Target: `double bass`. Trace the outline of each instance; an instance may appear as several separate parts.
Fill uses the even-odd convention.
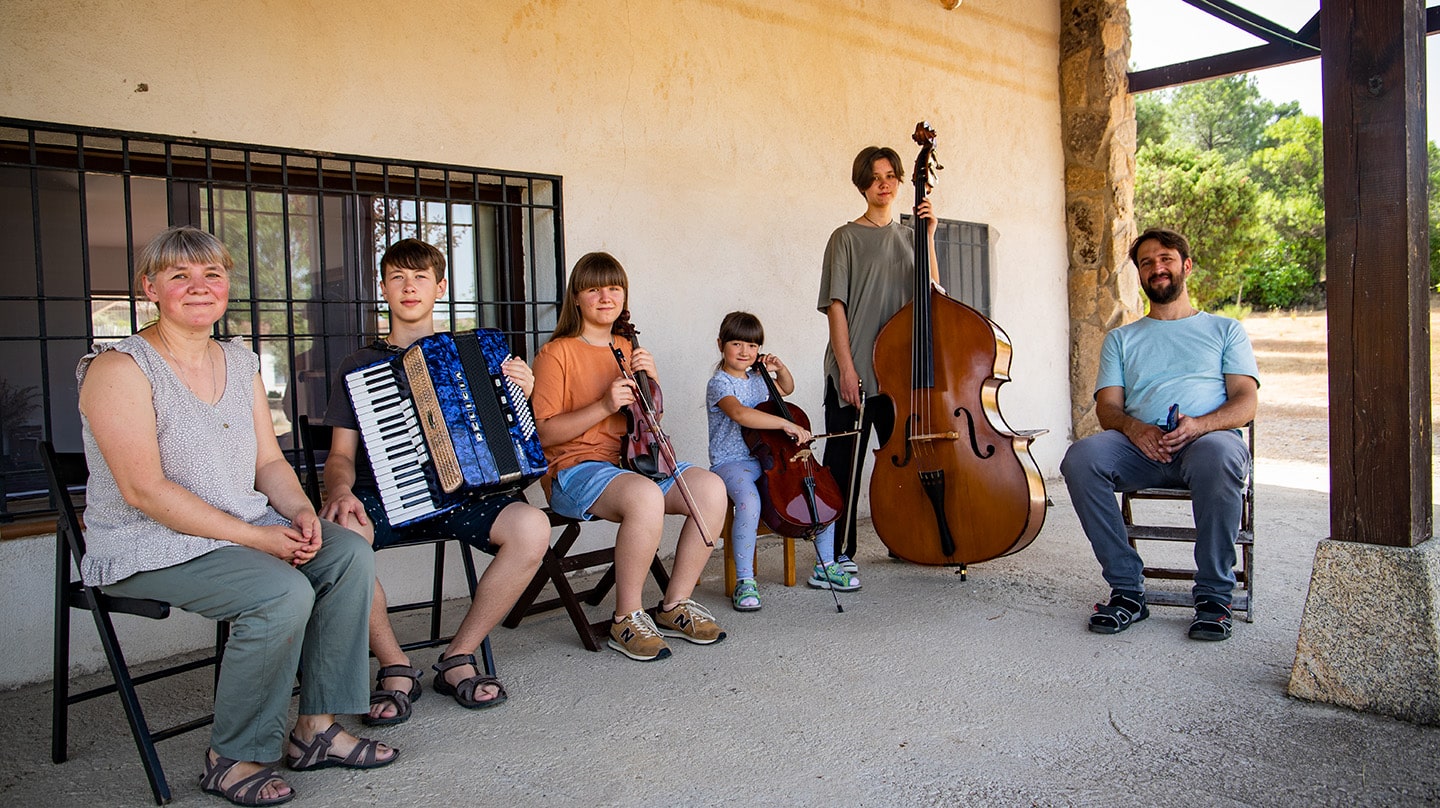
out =
[[[1028,446],[1047,430],[1012,431],[998,409],[998,388],[1009,379],[1012,345],[1002,328],[980,312],[942,293],[931,284],[927,230],[924,220],[917,220],[915,246],[915,297],[888,321],[875,340],[874,361],[880,394],[889,397],[895,408],[895,428],[879,449],[870,485],[872,525],[893,555],[918,564],[964,566],[1016,552],[1031,544],[1043,524],[1047,504],[1043,478]],[[935,169],[934,130],[921,121],[913,137],[921,148],[913,173],[917,208],[930,192]]]

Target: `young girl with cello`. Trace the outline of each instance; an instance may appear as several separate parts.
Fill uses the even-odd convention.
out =
[[[615,547],[616,603],[608,645],[631,659],[651,661],[671,655],[662,635],[705,645],[723,640],[726,635],[708,611],[690,598],[708,559],[715,534],[724,519],[725,493],[722,481],[707,470],[680,462],[676,472],[657,480],[622,467],[622,438],[627,432],[627,409],[637,405],[637,384],[629,375],[640,372],[656,379],[654,357],[635,343],[629,320],[628,278],[621,264],[606,252],[593,252],[579,258],[571,272],[555,331],[534,360],[533,412],[550,467],[542,482],[551,508],[564,516],[586,520],[599,518],[619,524]],[[688,515],[679,537],[670,583],[652,617],[642,607],[642,587],[660,543],[665,513]],[[618,350],[629,373],[623,373],[614,352]]]
[[[762,472],[759,462],[753,457],[742,436],[741,427],[758,430],[777,429],[783,431],[801,445],[813,439],[809,430],[783,417],[756,409],[756,405],[771,399],[768,387],[754,367],[758,360],[768,373],[775,373],[774,381],[781,395],[788,395],[795,389],[792,374],[776,354],[760,354],[764,339],[763,325],[755,315],[737,310],[723,317],[717,342],[722,357],[707,387],[706,397],[711,468],[722,480],[735,509],[730,542],[738,578],[731,602],[736,611],[758,611],[761,606],[753,568],[758,524],[761,516],[761,496],[756,484]],[[859,577],[843,569],[835,560],[833,522],[815,537],[819,560],[808,583],[811,587],[847,591],[860,589]]]

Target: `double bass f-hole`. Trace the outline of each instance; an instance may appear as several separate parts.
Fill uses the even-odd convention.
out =
[[[916,441],[927,440],[956,440],[962,435],[957,431],[922,434],[912,434],[912,426],[920,420],[918,414],[913,414],[906,419],[904,444],[905,452],[903,458],[892,455],[891,462],[896,468],[903,468],[909,464],[914,456],[913,448]],[[957,407],[953,414],[957,418],[964,415],[967,425],[966,435],[969,441],[971,450],[978,459],[988,459],[995,454],[995,444],[987,444],[984,452],[979,447],[974,417],[966,407]]]

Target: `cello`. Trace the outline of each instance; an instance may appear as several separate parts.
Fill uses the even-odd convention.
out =
[[[1009,379],[1012,344],[1002,328],[980,312],[946,295],[931,284],[927,230],[922,220],[915,229],[915,297],[887,322],[876,338],[873,361],[881,394],[890,398],[895,408],[895,429],[878,450],[870,486],[872,523],[893,555],[915,563],[961,567],[1016,552],[1031,544],[1042,526],[1047,505],[1043,478],[1028,446],[1047,430],[1013,431],[1006,423],[998,407],[998,388]],[[914,139],[921,148],[913,173],[917,208],[933,185],[935,131],[924,122],[917,124]]]
[[[761,468],[761,476],[756,486],[761,500],[761,518],[770,529],[779,535],[794,538],[812,539],[825,527],[837,519],[844,505],[844,498],[830,470],[816,461],[810,446],[797,444],[782,430],[741,427],[742,439]],[[751,368],[763,378],[770,398],[758,404],[754,409],[780,417],[810,431],[810,422],[803,410],[785,402],[762,360],[758,359]]]

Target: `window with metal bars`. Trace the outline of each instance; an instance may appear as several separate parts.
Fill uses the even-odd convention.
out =
[[[939,278],[948,295],[970,306],[988,317],[990,313],[989,250],[989,228],[987,224],[942,219],[938,220],[935,239]],[[917,226],[912,214],[902,214],[900,222],[913,228]]]
[[[287,451],[295,448],[291,425],[301,413],[317,420],[324,414],[332,373],[346,354],[388,330],[386,305],[379,292],[378,261],[391,242],[412,236],[433,243],[447,255],[447,295],[435,309],[438,330],[496,327],[509,334],[516,354],[530,358],[553,328],[564,279],[560,178],[553,175],[342,155],[0,119],[0,495],[0,521],[47,507],[37,445],[48,438],[63,452],[81,449],[74,366],[91,344],[127,337],[155,316],[151,305],[131,298],[135,252],[157,232],[174,224],[191,224],[217,234],[235,257],[229,310],[216,329],[220,336],[242,338],[259,356],[277,435]]]

